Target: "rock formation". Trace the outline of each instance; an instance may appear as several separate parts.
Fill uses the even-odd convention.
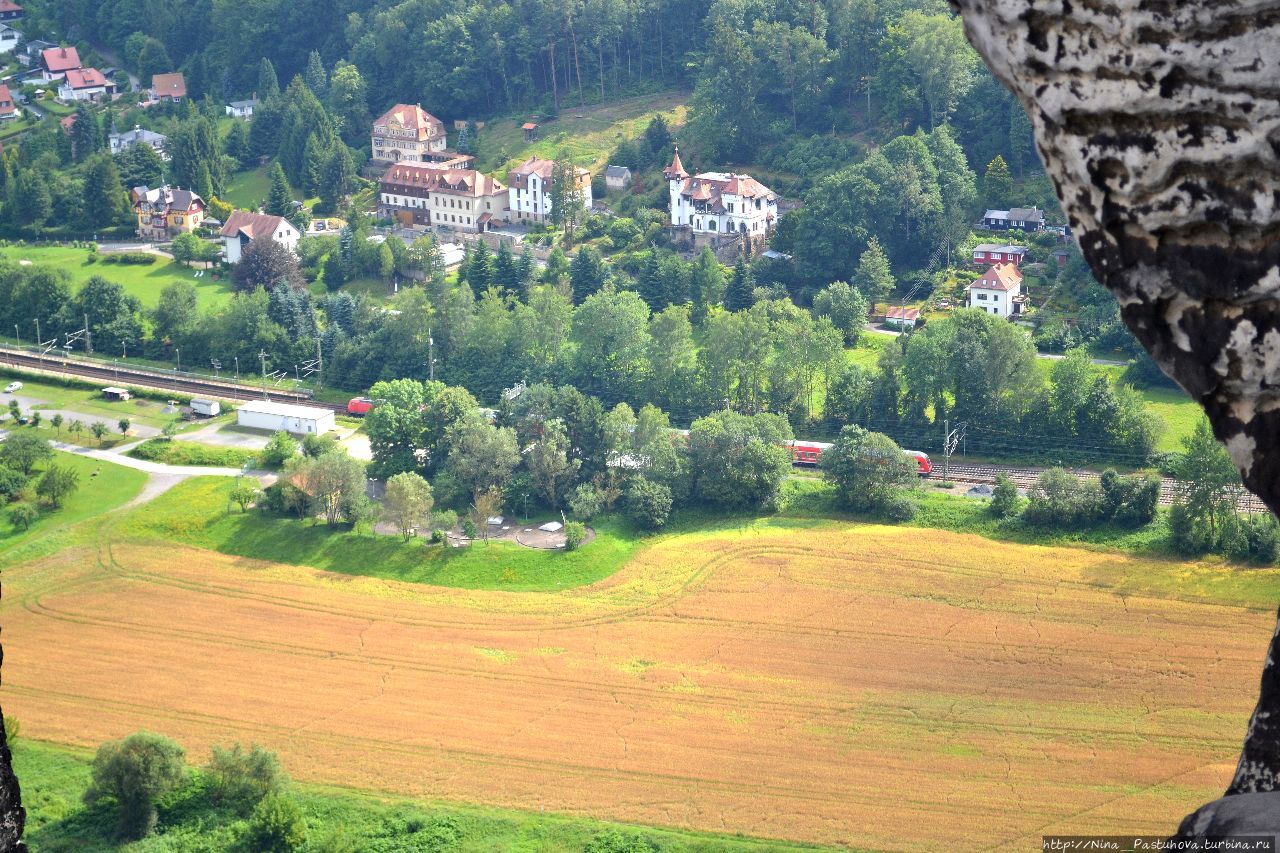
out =
[[[968,38],[1028,111],[1043,160],[1085,256],[1096,276],[1119,300],[1125,322],[1163,368],[1202,405],[1242,473],[1245,484],[1274,511],[1280,510],[1280,84],[1280,2],[1261,0],[951,0],[963,16]],[[1280,811],[1269,806],[1279,795],[1232,800],[1230,796],[1280,791],[1280,681],[1274,640],[1263,674],[1263,687],[1227,797],[1204,807],[1182,824],[1188,834],[1242,827],[1280,829]]]

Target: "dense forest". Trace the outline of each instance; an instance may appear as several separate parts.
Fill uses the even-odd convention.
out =
[[[516,0],[488,4],[458,0],[403,0],[399,2],[267,0],[227,3],[210,0],[32,0],[27,31],[110,47],[142,75],[181,67],[192,95],[222,100],[258,91],[260,60],[270,59],[281,83],[303,74],[322,100],[325,74],[348,90],[352,118],[399,102],[419,102],[447,121],[521,111],[552,115],[562,109],[657,87],[694,90],[688,137],[709,162],[764,163],[792,172],[831,171],[852,161],[866,144],[951,122],[973,168],[979,169],[999,153],[1018,177],[1035,164],[1029,124],[1008,93],[984,69],[943,0],[832,0],[768,3],[752,0],[717,0],[709,4],[656,0]]]

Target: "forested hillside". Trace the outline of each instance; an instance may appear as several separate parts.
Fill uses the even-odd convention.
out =
[[[1017,178],[1034,163],[1029,126],[1022,112],[983,67],[942,0],[775,2],[720,0],[708,4],[670,0],[515,0],[493,3],[441,0],[370,2],[366,0],[248,0],[234,3],[217,0],[34,0],[29,5],[28,32],[112,47],[127,65],[148,73],[182,68],[192,95],[224,99],[257,91],[261,58],[271,59],[282,86],[303,73],[317,96],[325,97],[318,76],[329,73],[354,102],[350,120],[397,102],[421,103],[444,119],[476,119],[517,110],[546,114],[644,89],[679,87],[694,90],[689,138],[708,162],[761,163],[795,173],[828,172],[852,162],[868,142],[885,141],[900,132],[952,123],[975,171],[1001,153]],[[308,67],[312,51],[318,52],[321,68]]]

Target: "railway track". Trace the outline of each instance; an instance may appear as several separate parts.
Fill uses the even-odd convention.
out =
[[[20,369],[34,370],[50,374],[71,376],[105,384],[119,384],[186,395],[209,396],[225,400],[242,401],[261,399],[264,395],[263,387],[227,381],[191,374],[173,373],[43,354],[9,347],[0,347],[0,364],[7,364]],[[271,399],[304,404],[337,412],[346,412],[344,405],[313,400],[309,394],[267,387],[266,394]]]
[[[1009,477],[1020,490],[1028,490],[1045,469],[1032,467],[1008,467],[996,465],[977,465],[959,464],[951,462],[947,479],[955,482],[993,485],[997,476],[1002,474]],[[1263,502],[1255,496],[1242,489],[1236,499],[1237,512],[1264,513],[1270,512]],[[1162,475],[1159,504],[1167,506],[1172,504],[1179,490],[1178,480]],[[1073,474],[1087,480],[1097,480],[1101,477],[1097,472],[1080,469],[1067,469]],[[935,468],[935,475],[941,477],[941,469]]]

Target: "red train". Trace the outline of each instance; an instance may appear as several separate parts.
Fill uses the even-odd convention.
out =
[[[347,410],[348,414],[359,416],[364,416],[371,410],[374,404],[373,400],[367,397],[357,397],[351,399],[347,405]]]
[[[817,466],[822,453],[834,445],[828,443],[796,439],[785,444],[791,452],[793,465],[804,466]],[[932,470],[931,460],[927,453],[920,451],[903,449],[903,453],[915,460],[918,468],[919,477],[929,477]]]

